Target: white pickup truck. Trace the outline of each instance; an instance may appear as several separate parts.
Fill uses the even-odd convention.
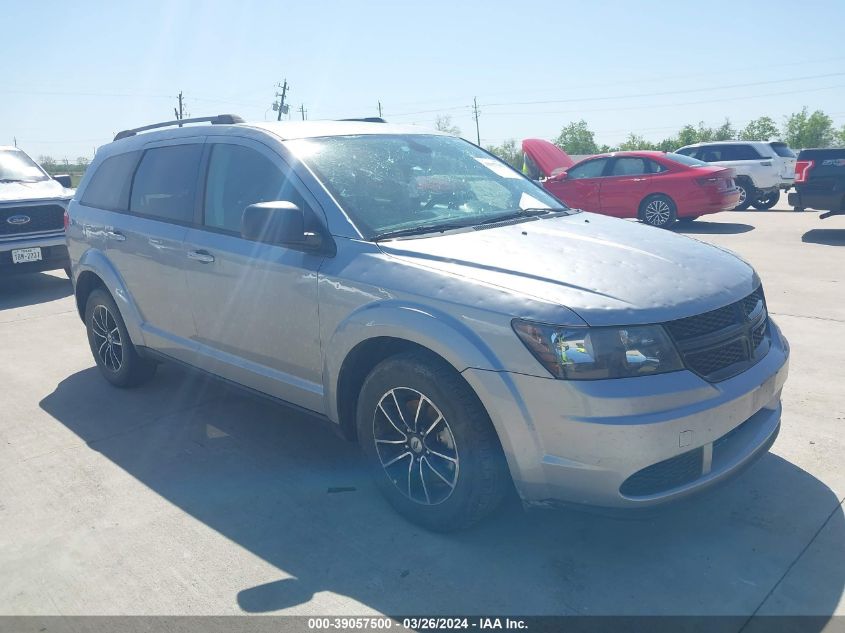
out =
[[[778,202],[781,189],[789,189],[794,185],[796,155],[784,142],[744,141],[720,141],[688,145],[675,151],[712,164],[733,168],[736,174],[735,180],[740,192],[740,200],[735,210],[743,210],[751,206],[760,210],[770,209]]]
[[[68,252],[65,240],[65,221],[67,205],[75,192],[70,187],[70,176],[52,177],[23,151],[15,147],[0,146],[0,278],[15,274],[64,269],[70,277]]]

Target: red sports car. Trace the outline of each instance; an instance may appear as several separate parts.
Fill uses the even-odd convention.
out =
[[[550,142],[538,139],[529,139],[523,142],[523,150],[529,160],[525,162],[540,178],[544,187],[570,207],[622,218],[638,218],[651,226],[668,227],[677,220],[690,221],[704,214],[729,210],[737,205],[740,193],[734,183],[733,169],[712,166],[707,163],[678,154],[653,151],[618,152],[593,156],[574,163],[568,155]]]

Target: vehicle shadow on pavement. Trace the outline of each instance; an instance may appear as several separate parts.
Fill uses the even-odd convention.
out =
[[[41,273],[18,275],[6,278],[0,278],[0,310],[10,309],[53,301],[69,296],[74,292],[71,282],[65,276],[57,276]]]
[[[839,246],[845,246],[845,229],[811,229],[802,235],[802,242],[826,245]]]
[[[838,499],[824,483],[780,457],[769,453],[734,481],[710,493],[652,515],[617,518],[570,510],[524,511],[513,501],[489,520],[467,531],[445,535],[426,532],[396,515],[369,481],[356,447],[310,417],[164,365],[151,383],[135,390],[114,390],[93,367],[67,377],[40,404],[43,409],[87,444],[82,450],[96,451],[175,506],[278,569],[278,577],[256,586],[243,586],[221,610],[240,609],[251,614],[279,611],[305,604],[318,592],[332,592],[386,614],[598,614],[659,615],[783,613],[833,614],[845,587],[845,523]],[[233,564],[230,578],[204,578],[204,584],[237,587],[243,571]],[[831,544],[820,556],[808,545],[815,535]],[[197,546],[194,558],[212,555]],[[348,600],[337,611],[350,613]]]
[[[754,226],[740,223],[728,223],[710,222],[697,220],[692,222],[677,222],[670,229],[676,232],[686,234],[739,234],[748,232],[754,230]]]

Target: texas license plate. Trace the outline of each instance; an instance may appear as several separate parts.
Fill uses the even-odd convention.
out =
[[[11,251],[12,256],[12,260],[14,264],[24,263],[38,261],[42,260],[42,252],[40,247],[29,248],[15,249]]]

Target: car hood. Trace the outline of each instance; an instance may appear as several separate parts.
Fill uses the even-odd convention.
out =
[[[37,182],[20,182],[0,183],[0,203],[46,199],[71,199],[74,193],[74,189],[66,189],[57,181],[51,179]]]
[[[543,176],[548,177],[553,176],[556,172],[569,169],[574,163],[573,159],[565,152],[557,146],[547,140],[541,139],[523,139],[522,144],[523,152],[529,156],[535,161]]]
[[[590,325],[619,325],[661,322],[702,313],[732,303],[753,291],[760,282],[750,265],[730,252],[672,232],[590,213],[578,213],[568,216],[539,219],[506,226],[379,243],[380,248],[387,254],[409,263],[505,289],[571,309]]]

